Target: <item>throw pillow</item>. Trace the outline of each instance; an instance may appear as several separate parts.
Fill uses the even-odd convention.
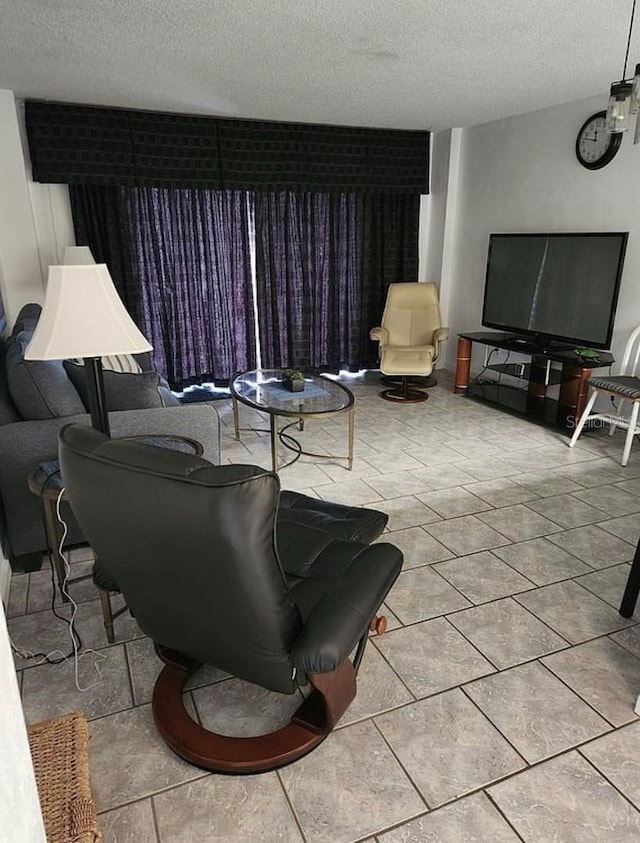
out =
[[[61,361],[25,361],[24,354],[31,337],[31,332],[20,331],[11,336],[6,345],[5,368],[10,395],[20,415],[26,420],[39,420],[69,416],[86,412],[80,397],[66,375]]]
[[[128,373],[105,370],[103,374],[107,411],[112,411],[156,408],[164,406],[162,397],[159,391],[160,377],[157,372]],[[85,368],[83,364],[78,364],[67,360],[63,364],[64,368],[87,408],[89,404]]]
[[[103,370],[130,373],[140,373],[142,370],[138,362],[133,355],[127,354],[121,354],[119,355],[113,355],[103,356],[101,359]]]

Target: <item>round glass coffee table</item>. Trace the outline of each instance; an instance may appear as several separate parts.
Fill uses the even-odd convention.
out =
[[[239,402],[269,415],[271,444],[272,468],[275,472],[292,464],[303,454],[317,458],[346,459],[350,471],[353,463],[354,396],[347,387],[322,375],[305,377],[303,391],[290,392],[282,381],[282,369],[258,369],[237,375],[231,380],[230,389],[233,400],[235,438],[240,440]],[[317,454],[305,451],[299,441],[288,431],[296,425],[303,431],[305,419],[329,417],[343,413],[347,413],[348,431],[348,455],[337,455]],[[296,454],[292,459],[279,466],[279,442]],[[278,427],[278,416],[294,419],[282,427]],[[256,428],[241,428],[251,430]]]

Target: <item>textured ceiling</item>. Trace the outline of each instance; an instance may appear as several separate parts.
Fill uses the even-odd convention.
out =
[[[256,118],[421,129],[471,125],[597,94],[605,95],[609,83],[621,75],[632,0],[349,0],[92,0],[0,0],[0,87],[15,91],[15,95],[84,103]],[[640,23],[638,19],[631,50],[631,62],[640,61]]]

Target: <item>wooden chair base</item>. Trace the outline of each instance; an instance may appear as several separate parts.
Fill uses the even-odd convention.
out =
[[[426,401],[429,397],[427,393],[419,390],[406,387],[406,389],[400,388],[387,389],[380,392],[379,395],[385,400],[397,403],[418,403]]]
[[[429,398],[427,393],[415,387],[413,383],[416,379],[411,376],[384,376],[389,378],[395,385],[390,389],[384,390],[378,394],[385,400],[398,403],[417,403],[425,401]]]
[[[410,387],[414,387],[417,389],[427,389],[437,385],[437,378],[433,375],[412,377],[408,377],[408,383]],[[392,387],[401,385],[403,379],[399,376],[391,376],[383,375],[381,378],[381,382],[386,386],[390,386]]]
[[[183,688],[187,679],[200,665],[186,660],[179,654],[157,647],[158,654],[166,663],[156,682],[153,693],[152,706],[156,726],[162,738],[175,753],[188,762],[204,769],[227,774],[251,774],[272,770],[297,760],[318,746],[330,733],[355,696],[356,690],[356,670],[348,659],[332,672],[307,675],[313,690],[285,726],[273,732],[255,737],[230,737],[211,732],[191,719],[183,704]]]

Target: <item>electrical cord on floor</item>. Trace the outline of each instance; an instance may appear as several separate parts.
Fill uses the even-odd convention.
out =
[[[56,502],[56,516],[63,529],[57,550],[60,557],[65,567],[65,575],[60,587],[61,592],[67,599],[71,607],[71,617],[67,618],[56,611],[55,604],[56,587],[53,562],[51,566],[51,575],[52,591],[51,612],[59,619],[65,622],[68,626],[72,649],[67,655],[60,650],[54,650],[48,653],[35,653],[15,645],[10,637],[11,647],[20,659],[37,658],[41,659],[36,665],[47,663],[55,665],[67,662],[72,658],[74,663],[74,679],[76,687],[80,692],[89,690],[100,684],[103,678],[98,662],[106,660],[106,656],[89,648],[82,651],[82,641],[75,626],[75,622],[78,610],[78,605],[68,592],[68,582],[70,574],[70,563],[63,549],[64,543],[68,534],[68,526],[61,513],[61,503],[65,489],[61,487]],[[81,658],[92,653],[96,658],[93,665],[98,677],[96,681],[89,685],[83,687],[80,683],[79,672],[79,662]],[[51,474],[45,481],[47,483]]]
[[[484,374],[489,366],[493,356],[499,349],[495,347],[490,351],[482,368],[478,374],[474,377],[471,383],[475,385],[479,385],[483,383],[481,379]]]
[[[498,370],[498,374],[496,378],[492,378],[490,379],[482,377],[490,365],[493,354],[501,350],[498,348],[493,348],[490,352],[481,370],[474,378],[471,382],[473,385],[482,386],[495,386],[499,390],[502,385],[502,378],[505,373],[504,370]],[[512,351],[508,349],[506,356],[502,362],[501,366],[506,367],[509,362]]]

